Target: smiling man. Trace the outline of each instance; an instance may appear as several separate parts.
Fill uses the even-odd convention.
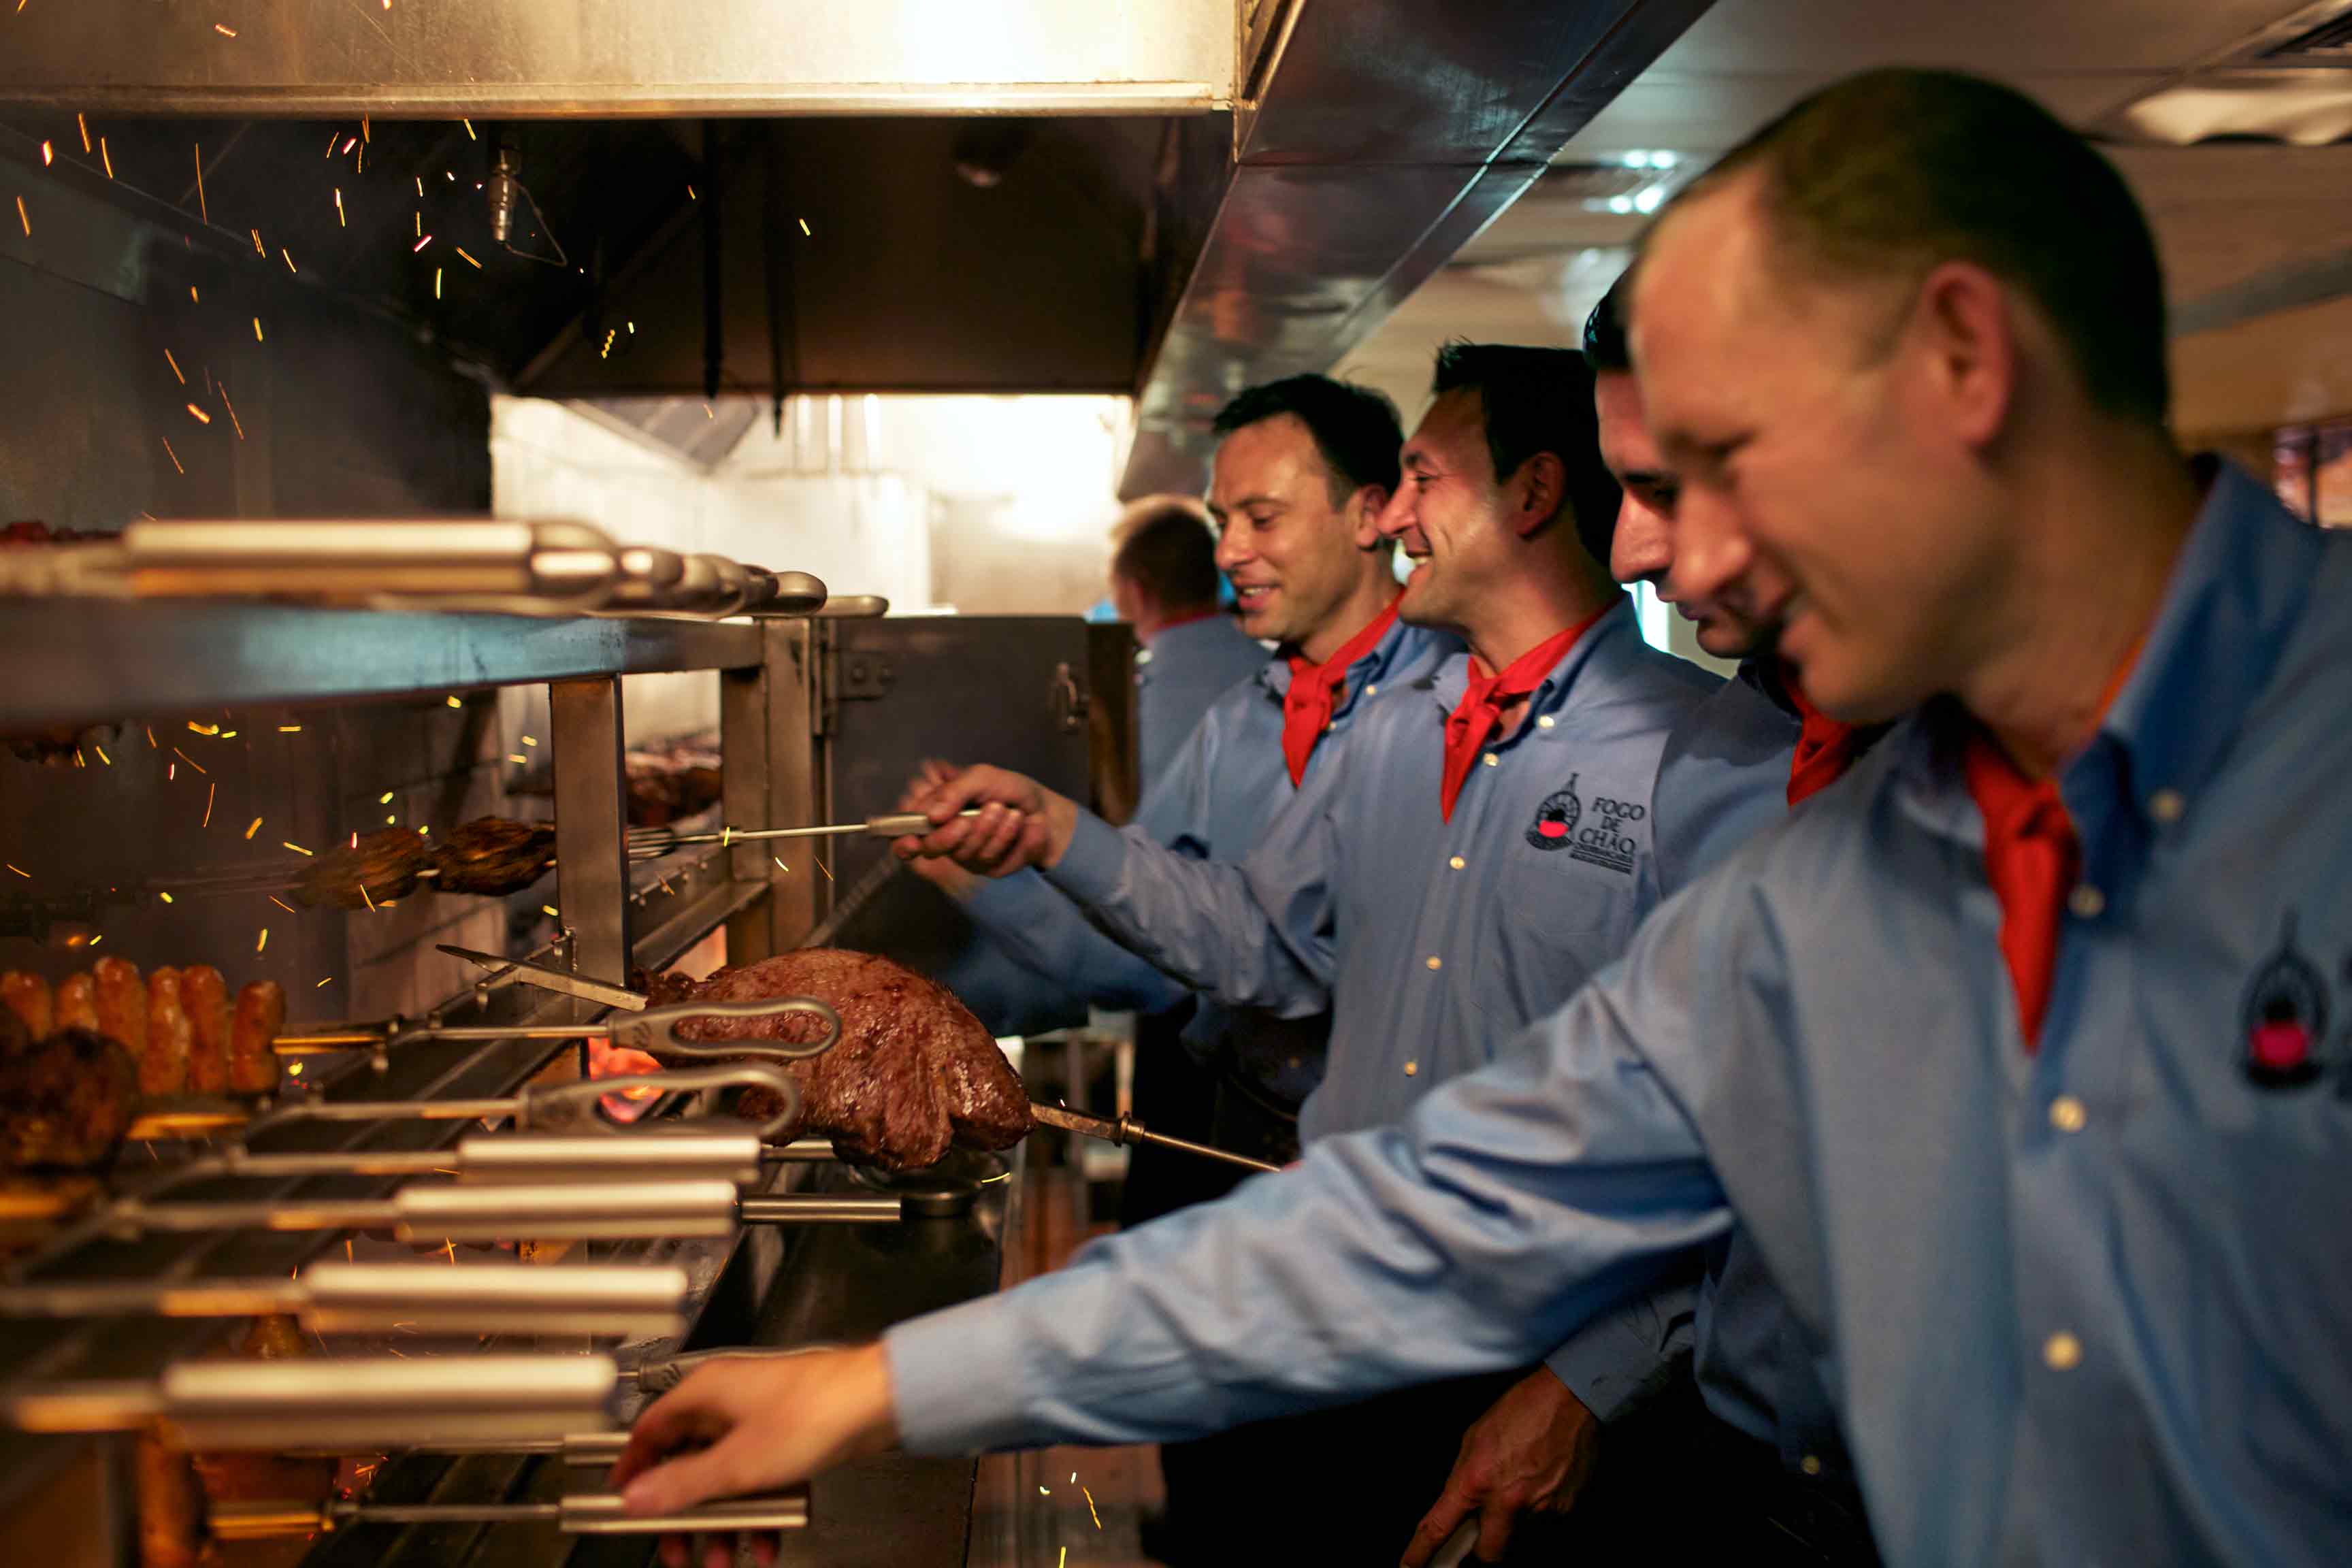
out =
[[[1691,595],[1744,595],[1826,710],[1895,728],[1841,781],[1657,911],[1618,966],[1487,1068],[1430,1097],[1402,1127],[1323,1142],[1295,1170],[1088,1251],[1055,1276],[892,1330],[884,1344],[754,1374],[711,1369],[647,1415],[616,1474],[637,1509],[795,1477],[897,1438],[927,1451],[1167,1435],[1517,1361],[1645,1284],[1660,1261],[1739,1227],[1754,1238],[1852,1442],[1878,1545],[1893,1563],[2338,1563],[2352,1554],[2352,1229],[2336,1221],[2352,1172],[2352,1061],[2336,1033],[2352,929],[2352,848],[2340,801],[2352,743],[2340,707],[2352,674],[2352,538],[2306,527],[2242,472],[2183,459],[2168,433],[2163,289],[2147,226],[2116,172],[2044,110],[2005,87],[1941,73],[1882,71],[1801,102],[1679,198],[1648,237],[1635,289],[1634,351],[1653,429],[1679,477],[1675,577]],[[689,1435],[718,1446],[639,1475]]]
[[[1397,1121],[1434,1087],[1486,1063],[1511,1031],[1549,1010],[1622,952],[1648,900],[1650,791],[1666,731],[1718,683],[1641,641],[1632,610],[1584,542],[1605,531],[1619,500],[1594,443],[1591,375],[1573,351],[1456,343],[1437,356],[1432,406],[1402,449],[1402,479],[1379,526],[1415,563],[1397,608],[1405,621],[1457,630],[1469,647],[1405,689],[1387,688],[1238,867],[1188,863],[1133,832],[1121,836],[1020,776],[976,768],[915,805],[950,814],[971,803],[994,806],[962,834],[950,829],[920,846],[993,870],[1033,861],[1120,941],[1222,1004],[1288,1016],[1333,1014],[1324,1078],[1299,1115],[1305,1141]],[[1341,1561],[1405,1552],[1472,1420],[1495,1405],[1526,1452],[1566,1471],[1594,1464],[1596,1421],[1607,1421],[1663,1373],[1690,1292],[1680,1281],[1565,1344],[1520,1377],[1443,1384],[1287,1434],[1282,1485],[1294,1503],[1270,1528],[1297,1533],[1259,1542],[1270,1553],[1341,1550]],[[1664,1475],[1634,1428],[1598,1445],[1601,1472],[1574,1529],[1596,1549],[1641,1484]],[[1499,1555],[1515,1521],[1496,1510],[1486,1545]],[[1258,579],[1254,563],[1235,563],[1237,586]],[[1051,835],[1024,846],[1024,822]]]

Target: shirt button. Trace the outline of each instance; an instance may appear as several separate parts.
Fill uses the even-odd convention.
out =
[[[1554,727],[1556,721],[1553,716],[1548,714],[1538,716],[1537,722],[1539,729],[1549,730]]]
[[[1431,955],[1425,961],[1426,967],[1432,971],[1438,971],[1442,966],[1442,959],[1437,955]]]
[[[1465,868],[1466,864],[1465,859],[1458,855],[1451,858],[1448,863],[1451,868],[1457,870]]]
[[[2048,1337],[2042,1348],[2043,1361],[2051,1370],[2061,1372],[2072,1370],[2079,1364],[2084,1351],[2080,1341],[2071,1332],[2062,1331]]]
[[[1488,752],[1484,755],[1483,760],[1484,764],[1489,767],[1498,766],[1498,758],[1494,752]]]
[[[1376,683],[1369,683],[1365,689],[1365,696],[1376,695],[1380,686]]]
[[[2060,1095],[2052,1101],[2049,1108],[2049,1119],[2053,1128],[2063,1132],[2074,1132],[2081,1131],[2086,1123],[2086,1110],[2082,1101],[2070,1095]]]
[[[1417,1075],[1418,1067],[1417,1060],[1409,1059],[1403,1065],[1403,1074],[1410,1078]]]
[[[1801,1458],[1800,1468],[1807,1476],[1818,1476],[1822,1470],[1822,1462],[1816,1455],[1807,1454]]]
[[[2185,800],[2179,792],[2168,788],[2156,790],[2147,801],[2147,812],[2158,823],[2169,824],[2179,821],[2185,810]]]
[[[2069,894],[2068,907],[2074,915],[2084,920],[2095,919],[2103,912],[2105,906],[2104,894],[2096,887],[2087,883],[2080,883]]]

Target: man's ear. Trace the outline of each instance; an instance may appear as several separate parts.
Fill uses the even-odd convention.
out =
[[[1349,500],[1347,512],[1353,545],[1360,551],[1370,551],[1380,546],[1384,541],[1377,522],[1391,497],[1386,486],[1369,484],[1358,488]]]
[[[1970,447],[1983,447],[1997,439],[2004,427],[2016,393],[2020,361],[2018,335],[2026,326],[2000,281],[1979,266],[1964,262],[1948,262],[1931,270],[1919,288],[1913,323],[1935,399],[1942,406],[1953,435]]]
[[[1565,467],[1557,454],[1540,450],[1528,458],[1513,477],[1507,490],[1512,506],[1512,529],[1521,539],[1531,537],[1560,513],[1565,506]]]

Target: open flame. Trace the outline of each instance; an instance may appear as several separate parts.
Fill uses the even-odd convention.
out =
[[[616,1047],[604,1040],[592,1038],[587,1041],[589,1079],[655,1074],[663,1071],[660,1062],[646,1053],[631,1048]],[[648,1102],[658,1097],[660,1090],[651,1086],[641,1086],[604,1096],[600,1103],[605,1113],[620,1122],[630,1122],[642,1115]]]

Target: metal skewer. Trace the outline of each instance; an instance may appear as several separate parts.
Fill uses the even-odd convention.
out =
[[[864,836],[886,839],[925,835],[938,827],[925,814],[912,813],[873,816],[861,822],[785,828],[747,829],[726,827],[708,832],[679,834],[667,828],[633,830],[627,838],[631,850],[640,852],[657,846],[660,852],[686,845],[750,842],[845,836]],[[982,808],[970,808],[956,814],[961,818],[977,817]]]
[[[338,1501],[314,1507],[298,1503],[226,1502],[212,1505],[207,1517],[214,1535],[229,1542],[309,1535],[363,1524],[410,1524],[552,1522],[565,1534],[606,1535],[803,1529],[809,1523],[808,1496],[804,1489],[770,1496],[710,1501],[670,1515],[641,1516],[625,1513],[618,1493],[576,1493],[553,1501],[483,1504],[380,1504]]]
[[[384,1333],[405,1327],[425,1334],[559,1333],[656,1338],[684,1331],[688,1278],[683,1268],[578,1265],[449,1268],[396,1264],[318,1263],[293,1279],[173,1281],[131,1280],[0,1286],[0,1317],[49,1319],[142,1316],[211,1318],[286,1313],[315,1332]]]
[[[1150,1131],[1132,1117],[1123,1115],[1115,1121],[1058,1107],[1033,1104],[1032,1112],[1038,1121],[1065,1131],[1120,1144],[1149,1144],[1171,1149],[1260,1172],[1276,1172],[1281,1167],[1255,1158],[1177,1137]]]
[[[638,1050],[663,1061],[794,1060],[820,1054],[836,1042],[842,1029],[839,1016],[827,1004],[811,997],[782,997],[744,1001],[692,1002],[646,1010],[632,1016],[582,1024],[446,1026],[428,1020],[415,1025],[396,1017],[380,1025],[279,1034],[272,1042],[272,1050],[284,1057],[358,1048],[383,1049],[415,1043],[603,1039],[618,1047]],[[676,1026],[697,1018],[745,1019],[771,1017],[797,1013],[820,1019],[824,1029],[816,1040],[800,1043],[766,1039],[697,1042],[679,1037]],[[516,978],[536,984],[552,984],[518,963]]]

